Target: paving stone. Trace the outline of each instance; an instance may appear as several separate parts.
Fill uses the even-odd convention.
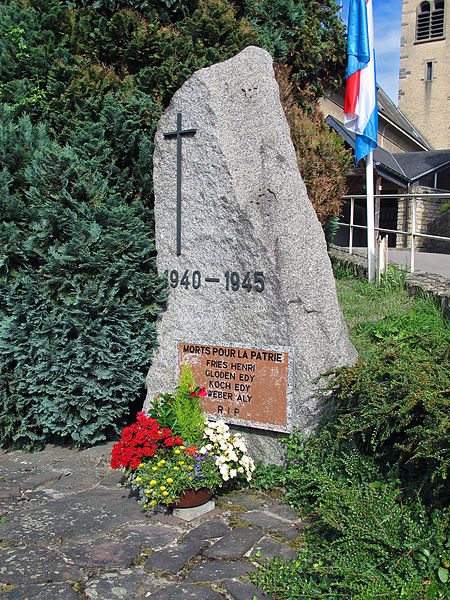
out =
[[[149,518],[149,520],[155,523],[159,523],[171,525],[178,525],[185,524],[183,520],[178,518],[171,514],[167,513],[158,513],[154,512]]]
[[[89,600],[138,600],[147,596],[149,592],[155,590],[159,587],[153,577],[149,575],[142,569],[137,568],[116,572],[106,573],[94,578],[90,579],[86,582],[85,595]]]
[[[300,533],[298,527],[295,525],[271,516],[264,512],[256,511],[258,512],[249,512],[245,514],[245,520],[252,524],[265,530],[273,531],[279,533],[284,537],[289,540],[295,539]]]
[[[4,456],[17,464],[22,471],[24,470],[41,466],[48,467],[53,464],[68,458],[76,456],[76,451],[67,447],[57,446],[50,444],[46,446],[44,450],[30,453],[19,451],[7,452]]]
[[[238,527],[233,529],[204,552],[205,556],[216,558],[229,558],[242,556],[262,537],[263,533],[261,530],[244,527]]]
[[[273,600],[273,597],[266,594],[260,589],[250,582],[246,581],[241,581],[225,580],[224,583],[227,592],[232,596],[233,600],[252,600],[253,598],[257,598],[257,600]]]
[[[101,567],[109,569],[114,568],[129,567],[134,560],[140,555],[140,549],[139,538],[133,543],[121,543],[103,539],[99,541],[89,542],[78,544],[73,547],[64,550],[64,554],[70,558],[75,564],[83,566],[92,566]]]
[[[100,485],[104,486],[115,487],[125,482],[125,477],[122,471],[110,469],[110,471],[102,475],[100,479]]]
[[[234,493],[228,495],[221,499],[224,504],[228,504],[238,506],[244,508],[248,510],[253,510],[261,508],[263,502],[256,495],[247,493],[243,493],[239,494]]]
[[[36,583],[59,582],[71,580],[77,580],[80,576],[80,569],[74,565],[64,561],[63,557],[54,551],[43,548],[34,547],[21,547],[19,548],[0,548],[0,581],[10,584],[21,583],[25,581],[29,583]]]
[[[4,523],[0,523],[0,539],[22,542],[47,543],[57,542],[59,537],[63,539],[80,537],[95,532],[97,536],[112,530],[120,524],[129,521],[142,520],[144,514],[141,507],[134,498],[129,498],[128,490],[109,490],[97,488],[74,494],[62,499],[50,502],[43,506],[36,506],[10,516]]]
[[[21,485],[21,489],[25,491],[30,490],[35,490],[41,486],[50,486],[55,484],[59,479],[65,475],[64,472],[47,469],[37,469],[32,472],[29,476],[22,479]]]
[[[147,569],[159,571],[166,571],[170,573],[177,573],[188,562],[196,555],[197,555],[204,546],[204,542],[200,541],[192,541],[152,553],[148,558],[144,567]]]
[[[222,537],[231,530],[221,519],[214,519],[212,520],[206,521],[198,526],[183,537],[183,541],[202,540],[204,541]]]
[[[42,503],[50,501],[62,499],[66,497],[67,493],[51,488],[45,488],[40,490],[32,492],[28,492],[21,497],[19,501],[28,502],[38,502]]]
[[[0,483],[0,503],[6,502],[15,501],[20,495],[19,487],[12,485],[9,483]]]
[[[111,454],[114,444],[117,443],[117,439],[116,441],[105,442],[84,450],[79,453],[81,461],[89,463],[98,466],[106,466],[110,467],[111,459]]]
[[[290,506],[281,502],[273,501],[269,501],[266,507],[266,510],[271,513],[273,513],[284,519],[291,520],[289,521],[297,522],[300,520],[298,515],[296,511]]]
[[[2,600],[80,600],[80,597],[69,584],[47,584],[45,585],[21,585],[11,590],[2,593],[0,588],[0,596]]]
[[[119,540],[125,542],[139,540],[140,547],[150,548],[154,550],[162,549],[172,543],[176,538],[180,536],[180,532],[173,527],[153,526],[143,525],[145,526],[132,526],[124,530],[117,536]]]
[[[173,585],[164,588],[147,597],[153,600],[224,600],[224,597],[206,586],[185,583],[181,584]]]
[[[77,491],[77,492],[86,490],[98,485],[100,481],[100,477],[93,474],[75,472],[66,474],[50,485],[40,486],[40,489],[49,487],[54,490],[64,493]]]
[[[240,562],[220,561],[209,561],[194,567],[189,573],[187,577],[190,581],[199,582],[216,581],[241,577],[252,571],[256,570],[256,565],[249,562],[239,561]]]
[[[277,555],[282,562],[286,563],[297,557],[297,552],[287,544],[278,541],[270,537],[265,537],[257,543],[251,553],[251,556],[259,561],[262,560],[273,560]]]

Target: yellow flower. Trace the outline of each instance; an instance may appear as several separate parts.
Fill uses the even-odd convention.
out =
[[[151,506],[155,506],[157,504],[156,500],[152,500],[150,503]]]
[[[163,459],[160,461],[162,465],[163,465],[167,462]]]
[[[178,464],[182,466],[183,465],[185,464],[184,461],[179,461],[179,463]]]
[[[138,482],[140,482],[142,480],[141,477],[136,477],[135,481]]]
[[[157,469],[157,466],[153,466],[152,469],[154,471],[158,470]],[[160,466],[161,466],[159,463],[157,464]]]
[[[185,449],[185,447],[186,446],[182,445],[180,447],[181,450]]]
[[[178,449],[179,448],[175,449],[174,453],[176,454],[180,454],[182,452]]]
[[[157,484],[156,479],[155,481],[154,479],[150,481],[150,485],[154,486],[155,485]]]
[[[163,492],[163,496],[168,496],[169,494],[169,492],[165,491]]]
[[[193,467],[192,466],[188,466],[188,470],[193,470]]]
[[[175,466],[174,465],[173,470],[178,471],[179,469],[179,467]]]
[[[143,508],[147,508],[147,504],[145,504],[144,503]]]
[[[147,494],[150,494],[150,490],[145,490],[146,495]]]
[[[173,479],[169,477],[169,478],[166,479],[167,483],[169,483],[169,484],[173,482]]]
[[[153,491],[152,495],[153,497],[157,496],[157,492],[155,491]]]
[[[166,487],[164,486],[160,486],[160,490],[162,491],[166,490]]]
[[[140,468],[144,466],[144,463],[141,463],[137,466]]]

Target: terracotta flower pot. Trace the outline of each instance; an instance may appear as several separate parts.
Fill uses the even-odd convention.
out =
[[[190,508],[194,507],[199,506],[205,503],[212,497],[212,493],[206,488],[203,488],[199,490],[187,490],[182,494],[180,496],[178,502],[169,505],[173,508]]]

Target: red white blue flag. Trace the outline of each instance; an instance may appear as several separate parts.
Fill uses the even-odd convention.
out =
[[[348,28],[348,41],[347,52],[348,56],[347,79],[344,110],[345,116],[344,123],[347,129],[356,133],[355,155],[357,163],[377,147],[378,118],[375,61],[373,38],[372,0],[350,0]]]

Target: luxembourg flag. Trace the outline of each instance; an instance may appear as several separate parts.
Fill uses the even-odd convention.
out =
[[[347,129],[356,133],[355,155],[357,164],[363,158],[373,151],[377,146],[378,118],[374,47],[373,38],[372,0],[350,0],[348,31],[348,43],[347,50],[348,56],[347,79],[344,109],[345,116],[344,123]]]

